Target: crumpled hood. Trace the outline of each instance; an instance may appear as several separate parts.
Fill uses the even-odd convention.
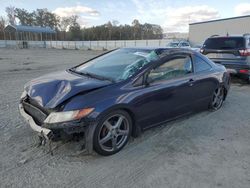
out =
[[[103,87],[108,85],[112,83],[109,81],[105,81],[78,75],[73,74],[66,71],[58,72],[49,74],[30,81],[25,85],[25,89],[28,94],[28,96],[38,102],[42,106],[46,108],[54,108],[66,100],[79,93],[85,92],[102,87]]]

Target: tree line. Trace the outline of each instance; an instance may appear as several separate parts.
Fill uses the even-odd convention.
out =
[[[138,19],[134,19],[131,25],[125,24],[126,25],[119,24],[119,22],[115,20],[110,21],[102,25],[95,26],[87,28],[82,28],[78,22],[79,18],[76,14],[68,17],[61,17],[52,12],[45,8],[43,9],[37,9],[30,12],[24,9],[14,7],[10,6],[5,8],[7,19],[0,15],[0,31],[4,31],[4,29],[7,24],[16,25],[18,24],[26,26],[34,26],[49,27],[53,29],[57,32],[57,39],[60,40],[129,40],[152,39],[161,39],[163,34],[161,26],[153,24],[147,23],[141,24]]]

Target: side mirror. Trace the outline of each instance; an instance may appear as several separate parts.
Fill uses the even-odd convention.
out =
[[[148,79],[148,74],[150,73],[145,73],[145,74],[141,76],[135,81],[134,80],[133,86],[135,87],[142,86],[142,85],[146,86],[150,85],[150,81]]]
[[[147,72],[144,76],[144,83],[145,87],[149,86],[150,84],[151,82],[152,84],[152,81],[149,77],[150,72]]]
[[[145,76],[140,76],[135,82],[134,80],[133,86],[136,87],[144,85],[143,84],[144,77],[143,79],[143,77]]]

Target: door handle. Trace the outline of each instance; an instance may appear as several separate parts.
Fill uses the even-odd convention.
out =
[[[193,79],[189,79],[188,83],[191,88],[194,84],[195,80]]]

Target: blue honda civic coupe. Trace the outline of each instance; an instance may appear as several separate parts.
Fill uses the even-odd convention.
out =
[[[123,48],[108,52],[67,70],[53,73],[40,77],[31,81],[26,84],[20,101],[19,108],[21,114],[28,122],[33,130],[37,132],[41,138],[54,141],[80,135],[84,136],[85,144],[85,148],[90,152],[94,150],[101,155],[109,155],[114,154],[121,150],[127,143],[131,136],[135,137],[141,134],[143,130],[189,114],[208,109],[214,111],[219,109],[222,105],[227,95],[230,85],[230,78],[224,66],[214,63],[200,53],[188,49],[148,48]]]

